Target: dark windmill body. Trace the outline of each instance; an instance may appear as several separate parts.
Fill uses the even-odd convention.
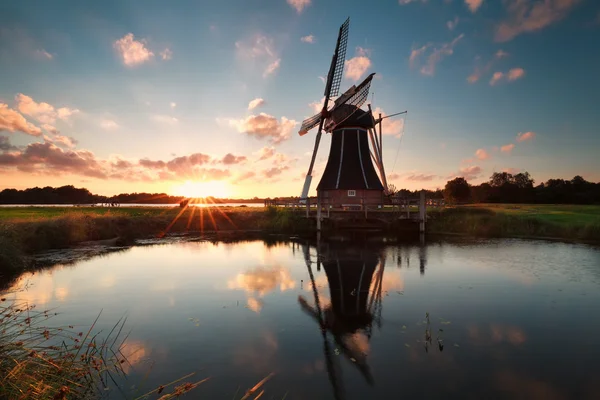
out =
[[[317,208],[319,213],[323,206],[328,209],[358,206],[362,208],[368,206],[380,208],[384,203],[387,184],[382,158],[382,141],[381,122],[383,118],[379,115],[377,120],[373,117],[370,105],[368,112],[360,109],[367,99],[374,73],[372,73],[357,86],[353,86],[337,98],[330,107],[330,99],[338,95],[344,67],[349,23],[349,18],[340,28],[336,46],[332,59],[326,83],[324,104],[321,112],[303,121],[299,134],[303,136],[310,130],[318,126],[313,153],[301,196],[301,201],[306,201],[312,180],[312,173],[321,136],[323,131],[333,134],[327,166],[317,187]]]
[[[344,206],[354,206],[362,204],[383,204],[384,198],[384,186],[379,178],[371,160],[371,154],[369,146],[369,129],[374,128],[373,119],[369,113],[350,105],[341,105],[339,111],[352,116],[336,126],[332,133],[332,140],[327,164],[317,188],[317,195],[322,205],[333,204]]]

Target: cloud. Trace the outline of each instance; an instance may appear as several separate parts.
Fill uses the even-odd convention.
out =
[[[179,121],[177,118],[166,115],[162,115],[158,114],[156,115],[152,115],[150,118],[156,122],[173,125],[177,124]]]
[[[283,116],[279,122],[274,116],[263,113],[256,115],[251,115],[244,119],[238,120],[232,119],[228,120],[230,126],[236,127],[239,132],[248,134],[249,136],[253,136],[259,139],[268,138],[272,143],[277,144],[285,140],[289,139],[292,130],[297,123],[295,120],[290,120]]]
[[[103,129],[110,130],[114,130],[118,128],[119,126],[115,121],[107,119],[105,119],[101,121],[100,125]]]
[[[45,124],[51,124],[55,123],[56,119],[67,120],[74,114],[79,113],[79,109],[73,109],[66,107],[56,108],[48,103],[44,102],[37,103],[29,96],[19,93],[15,98],[17,108],[21,113],[32,117]]]
[[[248,171],[238,176],[234,179],[234,182],[237,183],[247,180],[254,177],[256,174],[256,173],[252,171]]]
[[[411,3],[416,2],[426,3],[428,1],[426,0],[399,0],[399,4],[402,5],[406,5]]]
[[[510,154],[514,148],[515,146],[515,145],[511,143],[512,144],[508,144],[500,147],[501,152]]]
[[[0,136],[0,150],[5,151],[9,151],[16,150],[19,149],[15,146],[11,145],[9,138],[5,136]]]
[[[220,161],[220,162],[226,165],[232,165],[242,163],[248,160],[246,156],[236,156],[231,153],[227,153]]]
[[[456,177],[462,177],[466,179],[467,180],[472,180],[477,178],[481,174],[482,170],[479,166],[474,165],[472,166],[465,167],[460,169],[458,173],[449,176],[448,179],[452,179]]]
[[[172,51],[168,48],[166,48],[161,52],[159,53],[163,61],[164,60],[168,60],[172,59],[172,55],[173,55]]]
[[[455,17],[454,20],[451,20],[447,21],[446,25],[449,30],[451,31],[455,29],[459,22],[459,18],[457,17]]]
[[[274,156],[276,152],[275,147],[272,146],[268,147],[264,146],[266,147],[261,148],[257,153],[258,157],[258,161],[260,161],[265,160]]]
[[[145,40],[138,41],[134,39],[134,35],[132,33],[128,33],[123,37],[115,41],[113,44],[114,49],[116,49],[122,59],[123,62],[126,66],[131,67],[142,64],[150,60],[155,54],[146,47]]]
[[[418,174],[410,174],[405,177],[406,180],[411,181],[430,181],[436,178],[437,177],[436,175]]]
[[[257,34],[245,38],[235,43],[237,57],[241,59],[245,65],[252,63],[258,68],[262,69],[265,78],[274,73],[279,67],[281,63],[281,59],[278,55],[272,38],[261,34]]]
[[[525,76],[525,70],[521,68],[512,68],[507,73],[501,72],[495,72],[492,77],[489,83],[493,86],[502,81],[505,80],[512,82],[521,78]]]
[[[263,74],[263,77],[266,77],[272,74],[280,67],[281,60],[282,59],[278,58],[268,65]]]
[[[479,9],[483,2],[483,0],[465,0],[465,3],[468,7],[471,12],[474,13]]]
[[[505,42],[510,40],[523,33],[527,33],[541,30],[546,27],[563,19],[580,0],[533,0],[529,1],[521,0],[509,0],[505,2],[507,10],[507,18],[496,27],[495,38],[496,42]]]
[[[475,152],[475,156],[480,160],[486,160],[492,157],[491,156],[485,149],[479,149]]]
[[[518,133],[517,138],[516,140],[519,142],[529,141],[534,139],[536,137],[536,133],[529,131],[531,132],[522,133]]]
[[[311,34],[306,36],[301,37],[301,39],[300,40],[305,43],[309,43],[311,44],[315,42],[315,38],[314,35]]]
[[[53,55],[47,52],[47,51],[43,49],[39,49],[35,51],[35,55],[39,57],[37,58],[41,58],[51,60],[53,59]]]
[[[320,79],[323,84],[326,84],[326,78],[322,76],[317,77]]]
[[[325,96],[324,96],[320,99],[322,100],[312,102],[308,104],[308,105],[315,114],[320,113],[323,108],[323,107],[325,100]]]
[[[266,101],[264,99],[260,98],[256,98],[252,100],[251,100],[248,105],[248,110],[254,110],[254,109],[265,105],[266,103]]]
[[[428,50],[433,49],[429,54],[425,63],[420,69],[421,74],[429,76],[434,76],[436,65],[440,63],[444,58],[453,54],[454,52],[454,48],[464,36],[464,34],[460,34],[450,42],[435,46],[433,44],[429,43],[417,49],[413,49],[409,59],[411,67],[417,66],[420,59]]]
[[[520,68],[514,68],[508,71],[507,77],[509,81],[513,81],[522,78],[525,74],[525,73],[524,69]]]
[[[311,0],[287,0],[287,3],[296,10],[298,14],[302,13],[303,9],[311,4]]]
[[[486,65],[482,67],[478,65],[476,66],[474,72],[466,79],[470,83],[474,83],[478,81],[481,77],[489,72],[492,67],[499,59],[504,58],[509,56],[509,54],[502,50],[498,50],[493,57]]]
[[[284,171],[289,169],[289,167],[288,166],[285,166],[281,167],[274,167],[269,169],[263,170],[263,175],[268,178],[271,178],[281,174]]]
[[[40,128],[30,123],[17,111],[9,108],[7,104],[0,103],[0,131],[16,132],[17,131],[34,136],[41,136],[42,132]]]
[[[369,59],[370,50],[360,47],[356,47],[356,56],[350,59],[345,61],[345,77],[349,79],[354,81],[358,81],[366,72],[370,68],[372,64],[370,58]]]
[[[36,171],[44,173],[70,173],[99,178],[106,178],[107,176],[103,170],[102,166],[91,152],[86,150],[64,150],[50,142],[47,141],[43,143],[32,143],[28,145],[21,151],[12,153],[0,153],[0,168],[5,167],[15,167],[21,171],[32,172]]]
[[[177,104],[174,102],[170,102],[170,106],[172,109],[176,108]]]
[[[69,148],[74,148],[78,142],[74,138],[65,136],[59,134],[55,134],[51,137],[44,135],[43,137],[46,142],[48,142]]]
[[[390,117],[382,120],[382,133],[385,135],[392,135],[398,138],[401,137],[404,131],[404,118],[398,117]],[[379,119],[379,114],[381,113],[383,118],[387,115],[381,108],[377,107],[373,111],[373,115],[375,119]]]

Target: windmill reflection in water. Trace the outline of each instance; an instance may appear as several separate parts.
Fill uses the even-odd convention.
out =
[[[317,243],[317,261],[311,259],[308,245],[303,245],[304,257],[311,281],[315,305],[310,305],[308,300],[300,295],[298,300],[301,308],[318,323],[323,338],[326,367],[337,400],[345,397],[341,380],[341,370],[338,356],[343,354],[360,372],[370,385],[374,385],[374,379],[367,361],[369,342],[374,324],[381,328],[382,285],[385,262],[385,253],[382,248],[378,250],[363,248],[349,247],[347,243]],[[313,274],[313,264],[316,264],[318,271],[322,267],[325,271],[330,292],[331,304],[323,306]],[[332,336],[333,344],[328,337],[328,334]]]

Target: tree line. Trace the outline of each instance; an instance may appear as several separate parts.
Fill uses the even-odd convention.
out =
[[[475,203],[527,203],[550,204],[600,204],[600,183],[589,182],[579,175],[570,180],[558,179],[550,179],[537,185],[528,172],[519,173],[514,175],[506,172],[497,172],[490,177],[489,181],[476,185],[471,185],[461,176],[448,181],[442,193],[445,200],[448,204]]]
[[[68,185],[54,188],[49,186],[41,188],[37,187],[22,190],[12,189],[5,189],[0,192],[0,204],[94,204],[109,203],[130,204],[134,203],[143,204],[177,204],[186,198],[182,196],[172,196],[165,193],[125,193],[112,196],[104,196],[91,193],[88,189],[82,188],[76,188],[72,185]],[[216,203],[236,203],[262,201],[256,197],[252,199],[220,199],[209,197],[204,201]]]

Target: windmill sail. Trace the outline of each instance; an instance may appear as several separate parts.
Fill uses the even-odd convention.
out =
[[[307,199],[308,193],[312,177],[312,173],[321,136],[324,123],[324,118],[327,111],[329,101],[333,89],[335,89],[337,95],[343,72],[348,35],[349,25],[349,17],[340,28],[333,57],[331,63],[327,78],[327,82],[325,90],[325,98],[322,111],[318,118],[315,116],[309,119],[312,123],[305,125],[312,127],[316,126],[318,120],[319,129],[315,139],[315,144],[311,160],[301,195],[301,199]],[[309,129],[301,129],[298,134],[304,135]]]

